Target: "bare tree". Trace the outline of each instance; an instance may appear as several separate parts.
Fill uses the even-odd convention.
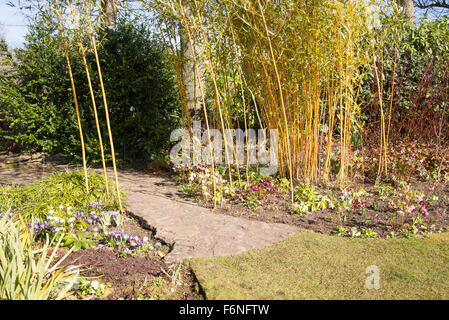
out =
[[[449,1],[445,0],[415,0],[415,6],[421,9],[436,9],[440,8],[445,9],[449,9]]]
[[[396,0],[399,5],[403,11],[403,16],[408,19],[413,19],[415,12],[415,7],[422,10],[433,10],[434,13],[443,13],[444,10],[447,9],[449,10],[449,0]]]

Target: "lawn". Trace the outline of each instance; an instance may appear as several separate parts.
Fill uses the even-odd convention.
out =
[[[193,259],[188,261],[208,299],[449,299],[449,233],[433,234],[425,238],[399,239],[362,239],[327,236],[309,231],[304,231],[270,247],[233,256]],[[376,265],[379,271],[379,289],[369,289],[365,287],[367,279],[373,273],[366,273],[366,267]]]

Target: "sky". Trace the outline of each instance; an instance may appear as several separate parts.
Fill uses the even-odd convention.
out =
[[[27,31],[25,17],[17,7],[11,7],[6,4],[10,1],[8,0],[0,0],[0,37],[4,37],[10,47],[20,47],[24,41],[24,37]]]
[[[18,7],[12,7],[7,5],[8,2],[18,3],[18,0],[0,0],[0,38],[5,38],[10,48],[17,48],[22,46],[27,29],[26,24],[26,20],[24,15]],[[416,13],[418,17],[423,13],[418,9]]]
[[[0,0],[0,38],[4,38],[8,44],[9,48],[19,48],[23,46],[24,38],[27,32],[26,21],[25,15],[18,7],[18,3],[20,3],[20,0]],[[133,8],[141,10],[141,7],[137,3],[131,2],[130,8]],[[17,6],[12,7],[7,4],[12,2]],[[25,10],[26,14],[30,14],[30,10]]]

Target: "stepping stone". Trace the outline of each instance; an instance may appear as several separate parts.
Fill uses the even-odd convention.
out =
[[[219,214],[190,202],[169,198],[164,195],[170,189],[173,195],[177,193],[177,188],[174,182],[160,177],[141,177],[137,180],[132,179],[121,171],[119,177],[120,185],[127,193],[128,210],[141,219],[155,230],[155,236],[173,246],[173,250],[165,257],[166,263],[179,262],[187,258],[228,255],[241,253],[248,250],[262,248],[270,245],[283,239],[288,236],[299,232],[299,228],[285,224],[269,223],[242,218]],[[154,191],[149,193],[149,189]]]

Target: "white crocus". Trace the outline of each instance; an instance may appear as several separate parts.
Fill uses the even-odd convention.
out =
[[[91,283],[91,287],[96,290],[99,288],[99,284],[98,281],[94,280],[96,281],[92,281]]]

